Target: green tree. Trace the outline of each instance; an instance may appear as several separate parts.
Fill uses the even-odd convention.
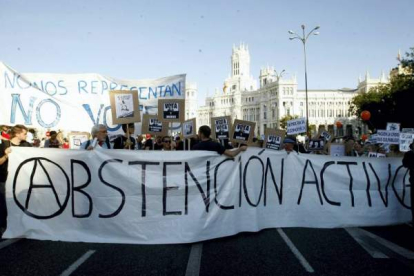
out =
[[[287,121],[295,119],[297,119],[300,117],[297,115],[285,115],[285,116],[281,118],[279,122],[280,124],[280,129],[286,130],[287,122]]]
[[[402,127],[414,127],[413,115],[408,115],[413,107],[414,99],[414,48],[411,48],[411,53],[406,53],[406,58],[401,60],[401,64],[399,69],[395,68],[396,73],[398,69],[399,74],[392,75],[389,83],[380,85],[372,88],[366,93],[359,94],[352,99],[350,107],[350,112],[359,117],[362,111],[366,110],[371,113],[371,118],[368,125],[371,130],[380,129],[385,129],[387,122],[400,122]]]

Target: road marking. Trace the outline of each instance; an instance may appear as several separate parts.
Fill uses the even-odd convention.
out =
[[[201,258],[203,245],[202,243],[196,243],[192,245],[188,263],[185,276],[198,276],[200,271]]]
[[[315,271],[300,252],[289,238],[284,232],[281,228],[277,228],[277,230],[280,235],[297,258],[300,262],[307,272],[312,273],[316,272]]]
[[[4,241],[0,243],[0,249],[2,249],[8,246],[21,240],[23,238],[17,238],[15,239],[9,239]]]
[[[60,275],[62,276],[68,276],[70,275],[81,265],[93,254],[97,251],[94,250],[90,250],[87,252],[80,258],[67,269]]]
[[[389,258],[388,256],[383,253],[379,251],[374,247],[373,247],[370,245],[365,241],[364,240],[364,234],[361,233],[357,230],[359,229],[351,228],[344,228],[348,233],[356,242],[360,244],[362,248],[374,258],[382,259]]]
[[[402,247],[389,241],[361,228],[356,228],[362,233],[369,237],[373,239],[377,242],[393,251],[398,254],[408,259],[414,260],[414,252],[413,252]]]

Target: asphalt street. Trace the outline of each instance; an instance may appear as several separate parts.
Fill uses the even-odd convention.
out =
[[[38,276],[55,275],[200,275],[329,275],[398,275],[414,275],[414,227],[405,224],[386,227],[323,229],[297,228],[268,229],[255,233],[241,233],[237,235],[193,244],[165,245],[135,245],[57,242],[22,239],[0,241],[0,275]]]

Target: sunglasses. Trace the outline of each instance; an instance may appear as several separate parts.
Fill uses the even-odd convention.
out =
[[[163,142],[165,143],[171,143],[171,141],[169,140],[165,141]]]

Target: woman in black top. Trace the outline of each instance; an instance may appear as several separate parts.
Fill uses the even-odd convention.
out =
[[[22,125],[17,125],[12,128],[11,132],[11,136],[10,140],[2,140],[0,146],[0,238],[7,227],[7,210],[5,192],[5,184],[7,179],[8,173],[8,156],[12,151],[12,147],[31,147],[31,145],[25,141],[27,134],[27,128]]]

